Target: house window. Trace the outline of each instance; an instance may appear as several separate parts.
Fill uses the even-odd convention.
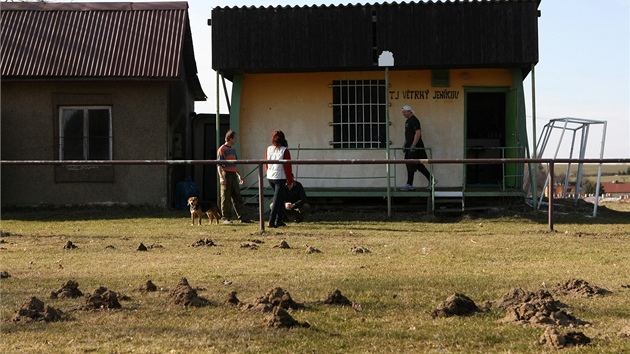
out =
[[[111,107],[107,106],[68,106],[59,108],[59,160],[112,160],[112,130]]]
[[[450,85],[450,71],[448,70],[432,70],[432,86],[435,87],[449,87]]]
[[[333,107],[333,120],[330,124],[333,128],[333,141],[329,142],[335,148],[385,148],[386,126],[386,89],[384,80],[340,80],[333,82],[330,86],[333,92],[333,103],[329,106]]]

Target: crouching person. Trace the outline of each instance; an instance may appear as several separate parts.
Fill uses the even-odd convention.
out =
[[[294,221],[298,223],[304,221],[305,215],[309,213],[311,209],[310,205],[308,203],[307,196],[303,186],[300,182],[294,180],[294,183],[287,186],[285,197],[284,214],[286,219],[290,218],[295,220]],[[271,203],[270,208],[273,208],[273,203]]]

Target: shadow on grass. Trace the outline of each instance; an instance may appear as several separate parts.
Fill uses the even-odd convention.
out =
[[[537,211],[525,203],[512,203],[508,205],[492,204],[458,213],[436,214],[428,212],[422,205],[402,204],[392,206],[392,216],[388,216],[386,205],[368,203],[361,205],[356,204],[338,205],[315,204],[311,215],[307,215],[307,221],[314,222],[320,221],[331,222],[379,222],[457,223],[466,220],[487,220],[503,218],[520,218],[543,224],[549,223],[546,206]],[[151,218],[179,219],[189,217],[189,210],[174,210],[148,206],[102,206],[48,206],[26,207],[2,207],[1,220],[42,221],[52,220],[57,221],[104,220]],[[629,223],[630,212],[614,210],[600,204],[596,218],[592,217],[594,204],[579,200],[576,206],[575,201],[565,199],[554,201],[554,223],[569,222],[573,224],[610,224]],[[259,216],[257,206],[246,204],[246,214],[257,220]]]
[[[188,210],[170,210],[156,207],[144,206],[39,206],[35,207],[2,207],[2,220],[40,221],[54,220],[59,221],[98,220],[132,219],[141,218],[180,218],[189,216]]]

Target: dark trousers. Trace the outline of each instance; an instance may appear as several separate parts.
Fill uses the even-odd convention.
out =
[[[277,224],[282,222],[285,197],[286,185],[286,179],[268,179],[269,183],[272,189],[274,189],[273,206],[270,212],[269,223],[273,225]]]
[[[430,183],[432,177],[427,167],[423,164],[406,164],[407,172],[407,184],[413,185],[414,176],[416,171],[421,172],[427,179]],[[423,147],[419,149],[412,150],[405,152],[405,159],[428,159],[426,152]],[[421,144],[419,142],[418,146]]]

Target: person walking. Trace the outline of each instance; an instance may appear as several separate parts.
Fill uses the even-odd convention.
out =
[[[250,223],[251,221],[244,217],[244,203],[240,191],[240,186],[244,183],[237,166],[233,163],[217,164],[217,169],[220,181],[220,204],[223,221],[223,223],[228,224],[232,223],[232,214],[233,208],[236,213],[237,219],[244,223]],[[217,151],[217,160],[222,160],[233,161],[237,160],[236,150],[234,147],[236,140],[236,133],[229,129],[225,136],[225,142]]]
[[[269,223],[270,228],[285,226],[282,210],[284,208],[286,188],[291,188],[294,182],[291,164],[286,163],[284,164],[265,164],[265,168],[267,173],[267,178],[271,187],[274,191],[273,202],[273,206],[270,212]],[[277,130],[272,133],[272,141],[271,145],[267,147],[265,154],[265,160],[290,160],[291,158],[288,148],[288,144],[284,132]]]
[[[406,118],[405,127],[405,142],[403,148],[405,159],[428,159],[423,143],[421,126],[420,122],[416,116],[414,110],[408,105],[402,106],[402,115]],[[427,188],[430,189],[438,182],[431,174],[424,164],[406,164],[407,172],[407,183],[399,190],[406,191],[414,191],[413,182],[416,170],[420,172],[428,179],[429,183]]]

